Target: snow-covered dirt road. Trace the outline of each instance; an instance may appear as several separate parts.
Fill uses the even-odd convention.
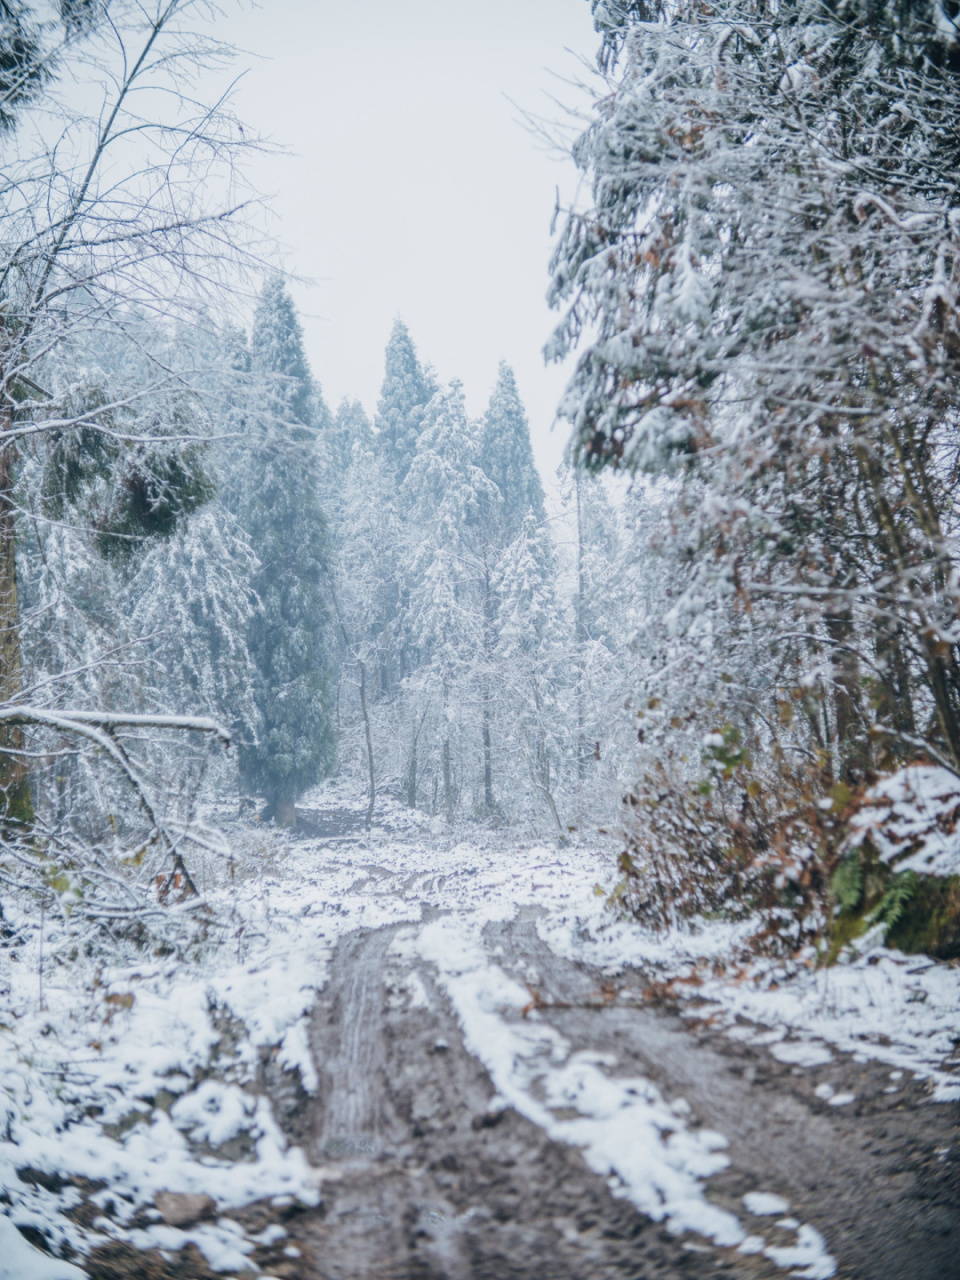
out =
[[[960,1136],[956,1104],[928,1105],[925,1088],[891,1085],[888,1067],[838,1058],[811,1068],[778,1061],[765,1046],[730,1039],[641,1000],[619,1000],[614,993],[644,984],[640,974],[616,980],[556,955],[536,929],[549,908],[529,901],[547,867],[523,869],[510,860],[499,870],[501,897],[489,880],[471,911],[456,903],[484,873],[479,867],[412,875],[371,863],[350,890],[377,900],[393,893],[421,907],[420,922],[354,930],[341,938],[311,1021],[311,1045],[321,1084],[286,1117],[291,1133],[327,1171],[323,1210],[297,1226],[303,1261],[289,1274],[331,1277],[630,1277],[662,1275],[843,1275],[903,1280],[960,1275],[960,1179],[951,1148]],[[530,893],[518,893],[517,878],[530,877]]]
[[[340,814],[336,833],[293,841],[259,832],[224,908],[236,913],[232,940],[199,961],[189,989],[168,990],[161,970],[106,975],[95,996],[111,1011],[96,1052],[106,1110],[65,1121],[45,1102],[46,1129],[21,1106],[1,1147],[9,1219],[47,1249],[74,1253],[72,1267],[29,1249],[36,1271],[0,1269],[0,1276],[193,1277],[255,1273],[290,1280],[583,1278],[713,1276],[944,1280],[960,1276],[960,1120],[955,1062],[960,972],[880,951],[827,975],[764,970],[719,973],[718,958],[736,952],[735,930],[656,941],[609,921],[592,887],[610,872],[594,846],[523,848],[489,832],[464,841],[397,828],[365,834]],[[48,990],[46,1071],[69,1051],[70,1018]]]

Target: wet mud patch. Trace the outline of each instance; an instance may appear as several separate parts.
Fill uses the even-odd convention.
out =
[[[773,1218],[755,1218],[745,1211],[743,1197],[753,1192],[776,1193],[789,1203],[791,1216],[820,1230],[837,1263],[837,1276],[860,1280],[960,1280],[960,1104],[931,1102],[929,1086],[907,1073],[832,1050],[819,1065],[803,1066],[774,1057],[775,1045],[752,1044],[680,1015],[677,1002],[625,1005],[603,995],[608,978],[556,956],[539,938],[533,916],[507,925],[488,926],[489,944],[498,948],[498,963],[536,992],[538,1013],[575,1046],[612,1054],[617,1074],[640,1074],[655,1082],[669,1100],[684,1098],[691,1108],[688,1125],[703,1124],[726,1135],[731,1165],[707,1183],[708,1199],[738,1215],[748,1231],[760,1233],[775,1247],[787,1245],[772,1232]],[[645,985],[640,974],[621,983],[638,991]]]
[[[578,1149],[550,1140],[535,1124],[497,1102],[487,1071],[463,1047],[459,1025],[426,965],[403,964],[389,950],[396,930],[388,929],[345,937],[335,955],[313,1018],[312,1045],[322,1087],[315,1101],[311,1159],[325,1170],[322,1208],[302,1214],[290,1234],[303,1252],[298,1275],[326,1280],[519,1280],[535,1276],[553,1280],[638,1280],[642,1277],[760,1276],[773,1273],[770,1266],[676,1236],[638,1212],[587,1167]]]

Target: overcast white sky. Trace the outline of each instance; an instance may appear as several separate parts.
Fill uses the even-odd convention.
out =
[[[315,373],[332,408],[346,395],[358,397],[372,413],[382,377],[383,351],[395,314],[407,321],[420,353],[444,379],[462,378],[470,413],[482,413],[502,357],[513,365],[528,409],[537,460],[546,479],[553,474],[567,441],[563,426],[549,432],[566,373],[544,366],[541,352],[554,318],[545,303],[550,223],[557,186],[568,197],[577,189],[573,164],[551,155],[520,125],[517,107],[560,120],[563,112],[546,95],[583,105],[583,96],[557,78],[587,77],[579,58],[591,58],[597,45],[587,0],[271,0],[232,18],[228,37],[255,55],[237,94],[240,116],[294,154],[259,161],[254,176],[261,189],[272,193],[288,270],[317,281],[313,287],[294,286]]]

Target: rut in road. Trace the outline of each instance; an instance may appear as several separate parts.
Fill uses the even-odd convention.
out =
[[[640,1074],[656,1082],[669,1097],[683,1096],[698,1119],[727,1136],[730,1167],[709,1181],[708,1198],[743,1217],[742,1195],[757,1190],[776,1192],[790,1201],[792,1213],[821,1230],[838,1264],[838,1274],[862,1280],[960,1280],[960,1187],[956,1167],[942,1160],[943,1150],[960,1143],[960,1105],[929,1103],[920,1086],[894,1100],[883,1092],[888,1080],[887,1068],[846,1058],[817,1070],[792,1068],[776,1061],[764,1050],[704,1030],[697,1032],[677,1014],[653,1006],[593,1008],[602,977],[557,956],[539,939],[536,909],[505,925],[487,925],[486,934],[502,968],[520,974],[536,973],[544,995],[571,1007],[540,1010],[573,1046],[615,1054],[618,1072]],[[857,1094],[857,1110],[831,1108],[815,1096],[816,1085],[827,1078]]]
[[[322,1213],[305,1215],[294,1234],[304,1253],[297,1276],[339,1280],[419,1280],[511,1280],[522,1277],[577,1277],[784,1276],[769,1260],[674,1236],[617,1197],[574,1148],[557,1143],[514,1110],[490,1110],[494,1089],[485,1069],[465,1050],[458,1022],[430,966],[392,948],[399,927],[354,932],[342,939],[313,1017],[312,1046],[321,1081],[319,1096],[307,1102],[299,1133],[309,1141],[313,1160],[328,1171]],[[831,1065],[831,1078],[853,1073],[864,1104],[859,1114],[828,1109],[814,1097],[817,1073],[794,1073],[760,1048],[726,1040],[660,1008],[589,1008],[601,976],[554,955],[535,932],[536,910],[527,910],[511,923],[487,925],[485,940],[502,968],[536,980],[563,1007],[540,1011],[572,1045],[614,1054],[617,1073],[645,1075],[670,1098],[685,1096],[699,1121],[728,1135],[731,1164],[708,1184],[708,1198],[744,1218],[742,1195],[753,1190],[773,1191],[791,1200],[792,1212],[821,1231],[838,1262],[838,1276],[867,1280],[960,1280],[958,1188],[935,1152],[957,1135],[957,1106],[895,1103],[882,1095],[883,1069],[842,1060]],[[778,1231],[769,1220],[752,1224],[776,1244]]]
[[[494,1089],[485,1070],[464,1050],[458,1024],[426,965],[411,966],[390,953],[395,928],[353,933],[341,941],[313,1018],[312,1045],[321,1081],[319,1097],[308,1105],[313,1159],[327,1170],[322,1212],[304,1214],[289,1230],[303,1254],[296,1275],[331,1280],[552,1280],[636,1280],[640,1277],[716,1277],[718,1256],[690,1247],[613,1195],[604,1180],[588,1169],[578,1151],[552,1140],[514,1111],[490,1110]],[[723,1259],[724,1274],[750,1276],[776,1274],[769,1266]]]
[[[335,1006],[326,1026],[336,1028],[335,1050],[323,1059],[325,1105],[322,1114],[322,1130],[318,1140],[322,1156],[340,1157],[352,1154],[376,1154],[381,1146],[385,1124],[383,1083],[387,1080],[382,1020],[384,968],[394,930],[383,930],[367,934],[351,935],[343,943],[337,969],[343,974],[335,994]]]

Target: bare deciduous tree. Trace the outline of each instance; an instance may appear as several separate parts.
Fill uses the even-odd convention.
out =
[[[181,857],[182,840],[169,834],[122,736],[160,729],[215,731],[216,725],[193,718],[112,716],[103,711],[63,708],[70,680],[32,692],[24,688],[16,551],[19,525],[26,512],[37,519],[36,470],[24,466],[24,449],[44,448],[73,484],[81,473],[111,473],[122,496],[123,518],[97,531],[132,545],[153,532],[165,533],[210,491],[196,467],[207,431],[202,415],[186,407],[194,399],[188,371],[167,360],[162,346],[143,343],[143,332],[209,322],[208,313],[260,258],[252,214],[257,202],[243,182],[242,155],[257,144],[229,106],[231,49],[215,33],[221,10],[204,0],[111,0],[99,6],[66,5],[63,26],[39,43],[19,73],[0,87],[18,109],[4,140],[4,177],[0,190],[0,780],[4,793],[5,842],[29,862],[17,835],[31,828],[52,853],[58,840],[32,808],[29,773],[37,754],[71,752],[81,742],[107,759],[136,794],[148,828],[129,839],[165,848],[186,888],[193,887]],[[95,364],[99,352],[122,343],[139,355],[135,375],[79,396],[71,377],[81,351]]]

